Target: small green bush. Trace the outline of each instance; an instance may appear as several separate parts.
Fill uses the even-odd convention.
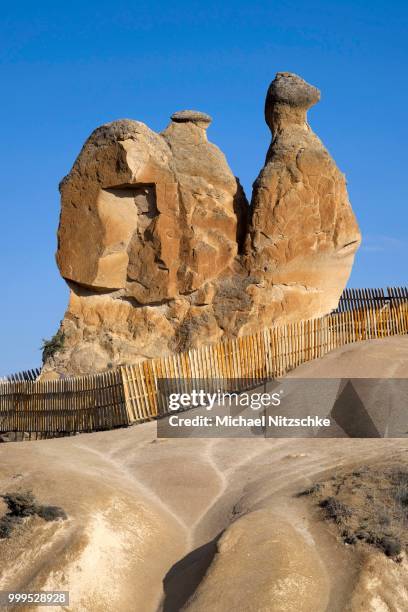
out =
[[[321,487],[320,483],[316,483],[305,489],[301,491],[296,494],[296,497],[299,497],[311,495],[320,491]]]
[[[395,495],[396,501],[403,507],[404,507],[408,506],[408,485],[404,483],[398,486]]]
[[[32,515],[36,513],[37,507],[33,494],[29,491],[22,493],[5,493],[2,497],[8,507],[10,515],[24,517]]]
[[[0,520],[0,539],[5,539],[10,537],[16,523],[15,518],[9,515],[4,515]]]
[[[395,537],[385,536],[380,539],[378,543],[379,547],[383,550],[386,555],[390,557],[396,557],[400,555],[402,549],[400,541]]]
[[[65,520],[67,519],[67,515],[63,509],[57,506],[40,506],[37,510],[36,514],[43,519],[47,521],[52,521],[60,519]]]
[[[334,520],[337,524],[341,524],[343,521],[352,516],[353,512],[351,508],[350,508],[334,497],[331,496],[321,501],[319,505],[325,509],[328,517]]]
[[[65,338],[63,331],[60,328],[55,335],[51,339],[47,340],[48,339],[43,339],[43,343],[41,348],[42,352],[42,357],[43,365],[49,359],[56,353],[64,348]]]
[[[67,519],[67,515],[63,509],[57,506],[38,505],[31,491],[24,492],[16,492],[0,495],[3,499],[8,507],[8,511],[4,516],[0,518],[0,539],[9,538],[15,526],[25,518],[34,515],[36,515],[46,521],[63,520]]]

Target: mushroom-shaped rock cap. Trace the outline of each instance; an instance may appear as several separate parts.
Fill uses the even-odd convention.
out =
[[[188,122],[192,122],[196,124],[200,124],[207,127],[212,122],[212,118],[207,114],[199,111],[193,110],[184,110],[175,112],[171,116],[171,120],[178,123]]]
[[[295,74],[287,72],[279,72],[269,87],[266,100],[266,111],[271,105],[284,104],[300,108],[306,110],[318,102],[320,98],[320,91],[315,87],[309,84],[299,76]]]

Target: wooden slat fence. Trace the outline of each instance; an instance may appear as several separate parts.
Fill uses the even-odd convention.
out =
[[[394,287],[392,288],[388,288],[388,292],[390,299],[397,303],[401,303],[408,302],[408,288],[406,287]]]
[[[9,375],[5,377],[0,377],[0,382],[15,381],[35,381],[41,372],[41,368],[34,368],[34,369],[23,371]]]
[[[122,379],[120,370],[89,376],[35,382],[19,381],[0,383],[0,432],[10,432],[14,431],[43,434],[54,434],[93,431],[101,429],[108,429],[123,425],[128,421],[126,405],[124,399]]]
[[[342,312],[364,308],[378,308],[383,307],[390,303],[395,304],[406,302],[408,301],[408,287],[388,287],[386,291],[381,288],[353,289],[345,289],[341,297],[337,308],[335,312]]]
[[[167,411],[166,388],[160,389],[172,379],[171,391],[181,393],[188,390],[188,380],[197,381],[205,391],[213,392],[222,387],[226,390],[240,391],[260,384],[264,381],[280,377],[300,364],[321,357],[330,351],[350,343],[408,333],[408,302],[402,302],[373,309],[364,308],[332,314],[325,317],[269,328],[255,334],[192,350],[187,353],[149,360],[137,365],[122,367],[122,372],[126,401],[131,422],[138,422],[164,415]],[[222,382],[228,382],[227,388]]]
[[[404,293],[396,292],[396,299],[372,308],[363,307],[330,314],[326,317],[271,327],[252,335],[226,340],[219,343],[175,355],[153,359],[100,374],[50,381],[24,381],[0,382],[0,432],[19,432],[38,433],[44,437],[55,435],[109,429],[157,418],[167,413],[166,392],[187,392],[190,385],[198,381],[204,390],[213,391],[219,389],[237,391],[256,386],[264,381],[280,377],[300,364],[321,357],[333,349],[355,342],[408,333],[408,302]]]

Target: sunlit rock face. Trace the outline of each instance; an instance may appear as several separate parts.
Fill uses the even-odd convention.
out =
[[[61,183],[62,209],[59,231],[58,264],[64,278],[95,291],[120,290],[141,304],[148,304],[171,298],[197,289],[207,281],[216,277],[229,266],[237,254],[239,238],[245,230],[247,203],[242,190],[231,172],[221,151],[207,140],[206,131],[211,119],[202,113],[184,111],[173,115],[173,121],[160,136],[140,122],[124,120],[105,125],[95,131],[86,143],[68,176]]]
[[[256,275],[261,285],[260,291],[267,287],[281,288],[284,295],[284,311],[300,318],[325,314],[336,307],[340,296],[350,274],[355,254],[361,239],[359,229],[347,195],[346,180],[322,143],[308,125],[306,115],[308,109],[320,100],[320,92],[296,75],[289,73],[278,73],[268,90],[265,106],[265,119],[272,133],[272,140],[266,158],[265,165],[254,184],[251,212],[251,221],[246,243],[246,266],[248,271]]]
[[[206,139],[211,117],[198,111],[181,111],[173,114],[169,126],[159,135],[140,122],[124,119],[97,128],[85,143],[70,173],[61,183],[61,214],[58,235],[57,263],[71,290],[70,301],[62,326],[66,346],[45,365],[44,372],[80,374],[97,371],[122,363],[131,363],[252,332],[277,322],[319,316],[334,309],[349,275],[361,235],[348,200],[344,177],[306,121],[306,110],[319,100],[319,91],[295,75],[279,72],[268,91],[265,109],[266,120],[273,134],[265,165],[254,184],[251,207],[220,149]]]

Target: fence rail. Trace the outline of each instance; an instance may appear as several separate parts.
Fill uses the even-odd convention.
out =
[[[30,436],[41,437],[114,428],[148,420],[166,414],[165,381],[171,381],[173,391],[184,392],[187,388],[187,380],[202,380],[202,386],[208,390],[219,381],[234,380],[235,392],[281,376],[298,365],[320,357],[334,349],[354,342],[408,333],[408,294],[395,291],[395,299],[384,298],[384,303],[378,304],[380,296],[368,296],[366,300],[375,299],[376,307],[348,308],[325,317],[268,328],[255,334],[228,340],[175,355],[153,359],[100,374],[49,381],[15,381],[0,382],[0,432],[26,432]],[[352,293],[349,303],[356,303],[356,297]]]

